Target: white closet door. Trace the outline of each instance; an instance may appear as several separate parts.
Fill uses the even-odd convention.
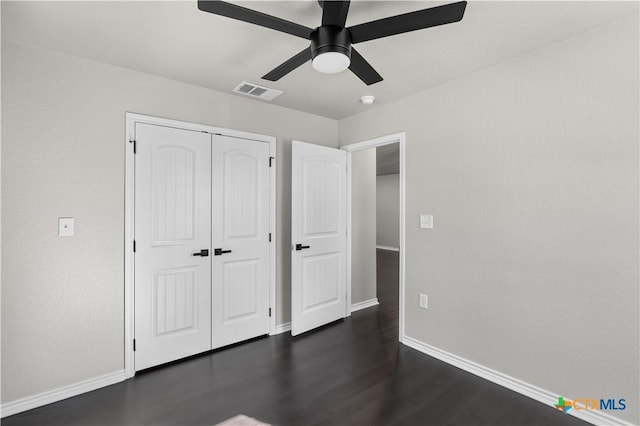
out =
[[[211,349],[211,318],[210,314],[211,292],[211,257],[194,256],[204,250],[211,250],[211,143],[209,134],[146,124],[136,124],[137,153],[135,159],[135,336],[136,342],[135,369],[139,370],[198,353]]]
[[[292,145],[292,323],[292,335],[296,335],[344,317],[346,313],[346,151],[294,141]]]
[[[269,173],[269,144],[245,139],[213,135],[212,188],[212,240],[213,244],[212,317],[212,347],[216,348],[269,333],[269,212],[270,208]]]

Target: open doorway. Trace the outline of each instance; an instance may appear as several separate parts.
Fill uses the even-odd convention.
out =
[[[388,325],[398,331],[398,340],[402,341],[403,334],[404,255],[403,251],[404,239],[404,134],[397,134],[342,147],[348,154],[348,216],[350,220],[348,243],[348,310],[347,314],[376,305]]]
[[[375,147],[376,161],[376,175],[375,179],[376,201],[376,292],[382,319],[386,329],[397,329],[394,325],[398,324],[399,300],[399,265],[400,245],[399,241],[400,199],[400,162],[399,143]]]

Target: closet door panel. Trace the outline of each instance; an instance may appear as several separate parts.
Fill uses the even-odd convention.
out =
[[[214,135],[212,149],[212,238],[214,249],[212,264],[212,347],[216,348],[266,334],[269,330],[269,221],[270,201],[269,178],[269,144],[251,140]]]
[[[135,371],[209,350],[211,346],[211,257],[195,256],[203,249],[210,249],[211,219],[211,149],[210,135],[198,132],[138,123],[135,128],[137,149],[135,160],[135,239],[136,243],[135,264]]]

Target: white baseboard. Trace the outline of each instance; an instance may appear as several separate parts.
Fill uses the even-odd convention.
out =
[[[432,346],[405,335],[401,341],[405,345],[466,371],[540,402],[555,408],[559,394],[551,392],[489,368]],[[633,424],[617,418],[601,411],[581,410],[568,410],[568,414],[595,425],[610,426],[633,426]],[[567,399],[574,399],[567,395],[562,395]]]
[[[287,322],[276,326],[274,330],[271,334],[272,335],[283,334],[281,333],[289,332],[291,329],[291,322]]]
[[[397,247],[386,246],[380,245],[376,245],[376,248],[379,249],[393,251],[398,251],[399,253],[399,248]]]
[[[123,381],[127,378],[124,370],[122,370],[79,382],[55,389],[2,404],[0,408],[0,417],[2,418],[72,397]]]
[[[378,298],[374,298],[372,299],[357,303],[351,305],[351,312],[353,312],[361,310],[370,307],[375,306],[379,304]]]

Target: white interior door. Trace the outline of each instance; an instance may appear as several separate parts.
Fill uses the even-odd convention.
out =
[[[135,364],[136,371],[211,349],[211,257],[194,256],[204,250],[210,250],[211,222],[211,143],[209,134],[153,125],[137,123],[135,129],[137,152],[135,159],[135,337],[136,341]]]
[[[212,347],[216,348],[269,333],[269,222],[270,198],[269,175],[269,143],[217,135],[213,135],[212,209],[213,249],[212,314],[213,318]]]
[[[346,152],[332,148],[294,141],[292,147],[292,335],[296,335],[344,317],[346,312]]]

